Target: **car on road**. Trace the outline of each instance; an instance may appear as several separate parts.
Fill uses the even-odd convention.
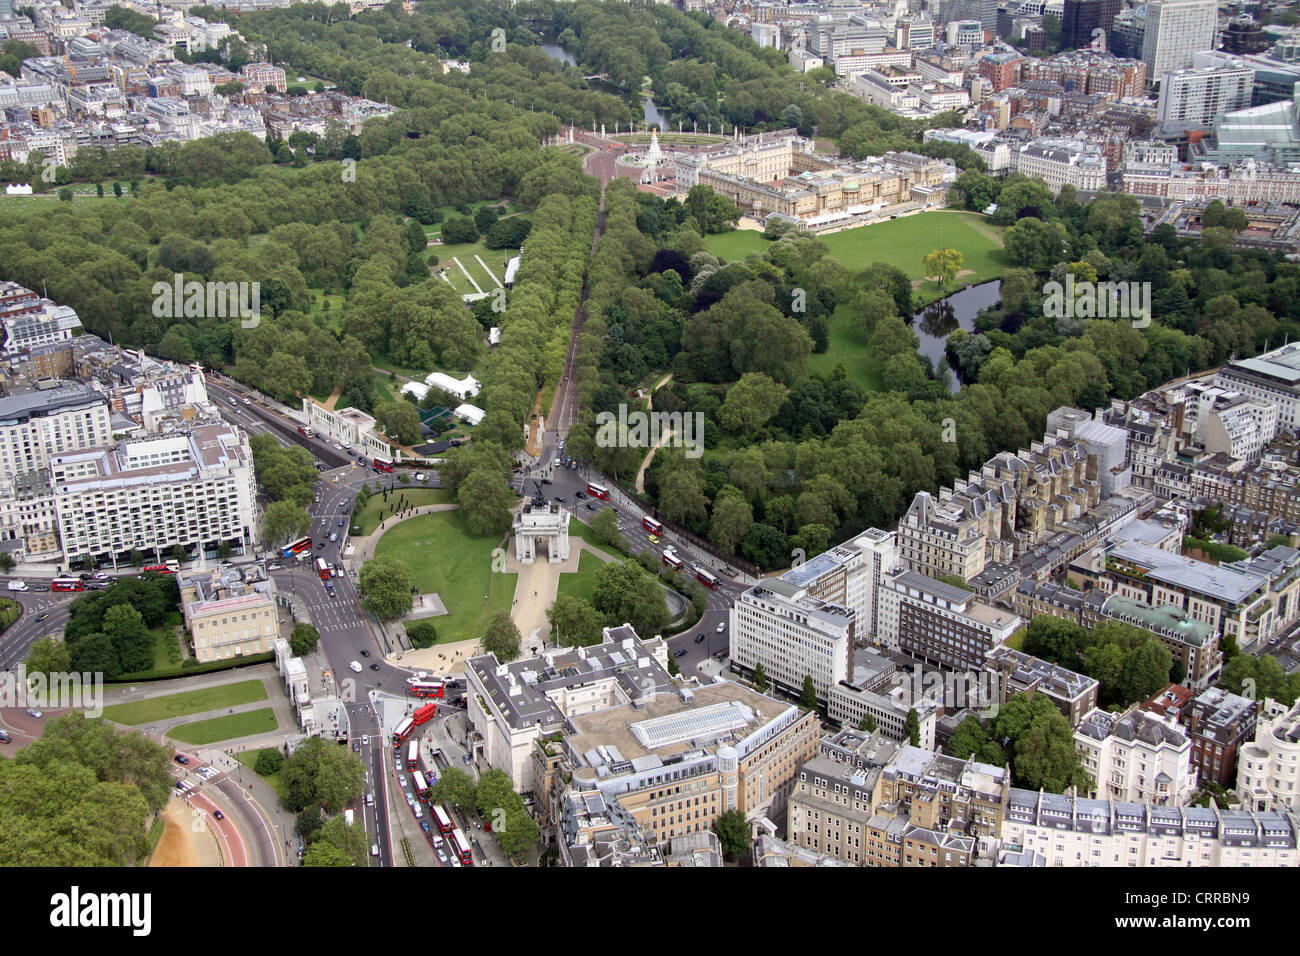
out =
[[[566,499],[562,496],[556,496],[554,500],[558,503],[565,503]]]
[[[369,666],[371,670],[377,672],[381,669],[379,664],[375,663],[371,663]]]
[[[423,481],[427,480],[427,476],[424,473],[418,472],[413,476],[416,481]]]
[[[315,550],[320,550],[324,548],[326,542],[322,540],[316,542],[315,546]]]
[[[12,739],[10,735],[6,731],[0,730],[0,743],[11,743]]]
[[[189,758],[183,754],[176,754],[173,759],[179,764],[184,765],[188,765],[190,762]]]
[[[80,580],[85,581],[92,579],[92,574],[84,572],[78,575]]]
[[[675,652],[674,657],[680,657],[684,656],[688,651],[684,648],[680,648]]]
[[[579,490],[574,493],[574,497],[579,500],[587,498],[586,493]]]
[[[448,863],[448,859],[446,855],[441,848],[436,849],[436,853],[441,863],[445,865]]]
[[[400,759],[395,758],[394,763],[395,772],[399,772],[399,774],[402,769],[402,764]]]
[[[354,739],[352,742],[352,752],[359,752],[360,748],[360,742]]]
[[[345,522],[343,518],[339,518],[337,525],[339,528],[343,527]]]
[[[726,622],[720,622],[716,629],[717,633],[723,633],[726,628]]]
[[[43,612],[36,618],[37,622],[46,620],[49,617],[48,612]]]
[[[101,581],[110,579],[110,574],[101,571],[94,574],[94,580],[99,580]]]
[[[338,532],[331,532],[329,538],[330,542],[337,542],[338,538]]]
[[[558,457],[554,460],[553,465],[556,467],[560,467],[562,464],[562,459]]]
[[[426,835],[430,834],[431,829],[428,821],[421,819],[420,822],[420,827]]]
[[[370,653],[368,649],[361,649],[359,652],[362,657],[369,657]]]
[[[468,754],[462,755],[462,762],[469,766],[472,762],[472,757]]]
[[[30,708],[26,710],[26,714],[31,717],[38,719],[43,717],[43,713],[39,710]]]
[[[332,597],[336,597],[336,592],[332,584],[327,581],[325,586],[328,594]]]
[[[695,644],[702,643],[706,638],[706,634],[700,634],[695,637],[694,642]]]
[[[278,570],[282,569],[282,565],[278,563],[270,563],[265,566],[268,571]]]
[[[251,405],[251,400],[247,398],[242,399],[244,405]]]
[[[214,768],[209,766],[209,767],[198,768],[197,773],[205,779],[211,779],[217,775],[218,771]]]
[[[361,664],[357,661],[353,660],[348,665],[350,669],[359,674],[363,669]]]
[[[218,809],[213,812],[214,819],[220,821],[224,819],[224,813]]]
[[[595,511],[596,509],[594,503],[588,502],[585,506],[588,510]]]
[[[544,485],[548,485],[552,484],[552,480],[548,478],[542,478],[540,482]]]
[[[648,539],[650,543],[655,544],[659,543],[660,539],[657,535],[649,534]]]
[[[362,746],[369,746],[369,739],[368,735],[363,735],[361,739]]]

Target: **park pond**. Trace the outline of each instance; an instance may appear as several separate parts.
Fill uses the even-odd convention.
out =
[[[919,352],[928,359],[936,369],[945,355],[947,337],[958,328],[973,332],[975,319],[981,310],[994,306],[1000,301],[1000,280],[994,280],[969,287],[932,303],[913,315],[912,325],[920,341]],[[951,389],[955,392],[960,388],[955,372]]]

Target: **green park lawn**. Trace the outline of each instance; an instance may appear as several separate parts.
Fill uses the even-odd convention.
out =
[[[278,722],[272,708],[261,708],[256,710],[180,725],[169,731],[167,736],[174,740],[193,745],[202,745],[254,735],[272,732],[278,729]]]
[[[376,494],[371,497],[360,511],[355,513],[353,519],[354,534],[369,535],[376,529],[382,519],[381,514],[385,517],[392,515],[392,509],[400,497],[404,496],[408,505],[415,507],[427,505],[454,503],[454,498],[449,490],[438,488],[424,488],[416,486],[404,486],[399,484],[395,487],[401,490],[401,495],[396,490],[390,494],[388,502],[384,500],[382,494]]]
[[[288,802],[288,790],[283,780],[283,775],[280,770],[273,774],[261,777],[276,793],[282,801]],[[259,750],[248,750],[235,753],[235,759],[255,774],[254,768]]]
[[[865,391],[879,391],[882,387],[879,368],[860,333],[853,329],[851,311],[848,306],[842,305],[836,308],[829,321],[829,346],[826,353],[809,355],[805,367],[810,376],[818,374],[829,376],[838,365],[843,364],[848,370],[848,379]]]
[[[561,573],[559,577],[558,596],[570,596],[592,603],[596,583],[596,572],[606,563],[599,558],[586,550],[581,550],[579,558],[579,565],[577,573]],[[571,527],[577,523],[571,521]]]
[[[973,284],[1000,276],[1009,266],[997,237],[998,230],[976,213],[957,210],[940,210],[850,229],[820,237],[831,255],[852,270],[860,270],[877,261],[886,262],[900,269],[914,280],[922,280],[921,287],[914,291],[914,302],[918,308],[967,284]],[[934,248],[956,248],[965,258],[964,269],[973,271],[941,292],[934,281],[924,279],[922,261]],[[726,261],[742,261],[749,253],[763,250],[769,243],[758,231],[738,230],[705,237],[706,249]]]
[[[509,613],[512,607],[517,574],[492,571],[492,552],[498,545],[499,538],[472,535],[458,510],[416,516],[394,526],[381,537],[375,554],[393,557],[403,562],[410,570],[419,593],[438,593],[449,614],[429,619],[437,628],[439,644],[481,638],[491,617],[498,613]]]
[[[440,266],[446,269],[446,274],[453,288],[460,294],[475,294],[477,291],[452,260],[457,258],[478,284],[482,292],[487,293],[499,287],[504,278],[505,263],[518,253],[517,249],[490,250],[483,242],[447,245],[433,245],[428,247],[427,253],[438,257]],[[475,258],[479,256],[491,271],[490,276]]]
[[[267,699],[267,692],[261,680],[248,680],[143,700],[112,705],[104,708],[104,718],[131,726]]]

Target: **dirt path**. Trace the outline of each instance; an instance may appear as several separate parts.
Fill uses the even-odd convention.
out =
[[[165,824],[164,832],[149,862],[149,867],[181,867],[222,866],[221,855],[213,834],[205,828],[196,832],[192,825],[194,819],[191,809],[182,799],[172,797],[163,813]]]
[[[331,411],[335,410],[336,404],[341,396],[341,388],[335,390],[325,401],[321,403],[324,408]]]
[[[666,428],[655,446],[648,451],[640,465],[635,480],[635,487],[638,494],[644,494],[644,476],[657,450],[667,444],[675,434],[672,428]]]
[[[538,418],[541,408],[543,392],[539,390],[536,397],[529,423],[529,432],[524,451],[529,455],[535,457],[541,455],[542,445],[542,432],[538,424]]]

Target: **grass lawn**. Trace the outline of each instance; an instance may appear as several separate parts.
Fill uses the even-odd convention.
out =
[[[175,740],[193,745],[201,745],[253,735],[272,732],[278,729],[278,722],[272,708],[262,708],[255,710],[181,725],[168,732],[167,736]]]
[[[438,592],[449,614],[431,619],[437,628],[440,644],[482,637],[491,616],[511,611],[517,575],[510,573],[492,573],[492,550],[497,547],[498,538],[477,536],[470,533],[459,510],[416,516],[393,527],[382,536],[376,547],[376,554],[394,557],[406,564],[412,573],[415,585],[421,593]],[[482,599],[485,594],[491,595],[487,602]]]
[[[559,575],[558,596],[571,596],[591,603],[596,585],[596,572],[605,562],[584,549],[580,553],[578,573],[563,573]]]
[[[353,519],[353,527],[358,529],[354,534],[367,535],[373,532],[379,525],[381,512],[391,515],[391,508],[399,498],[395,490],[389,497],[389,501],[384,501],[381,493],[371,497],[360,511],[355,513]],[[408,504],[415,506],[454,503],[454,498],[448,489],[434,488],[409,487],[399,485]]]
[[[487,293],[499,287],[504,278],[505,263],[518,253],[517,249],[491,250],[482,242],[448,245],[435,245],[428,247],[428,254],[437,256],[441,267],[445,268],[447,277],[454,289],[461,294],[474,294],[480,291]],[[480,290],[476,290],[452,259],[457,259],[480,286]],[[479,256],[491,271],[492,275],[488,274],[474,257]]]
[[[17,602],[7,599],[0,599],[0,631],[4,630],[17,620],[21,614],[21,607]]]
[[[882,387],[879,370],[862,337],[852,326],[852,313],[848,306],[837,306],[829,322],[829,347],[826,353],[810,355],[806,362],[806,370],[810,375],[817,374],[830,375],[838,364],[843,364],[848,368],[850,381],[867,391],[879,391]]]
[[[270,776],[259,777],[274,790],[281,801],[287,802],[288,790],[283,780],[282,772],[278,771]],[[242,751],[235,754],[236,760],[255,773],[253,769],[259,753],[258,749],[248,751]]]
[[[1011,648],[1018,651],[1022,650],[1027,631],[1027,627],[1021,627],[1012,634],[1005,643],[1007,647]]]
[[[395,400],[393,394],[394,390],[400,394],[400,384],[390,379],[385,375],[376,372],[374,375],[374,382],[376,394],[379,401],[384,402],[391,402]],[[391,383],[393,385],[393,389],[388,388]]]
[[[168,624],[149,629],[155,638],[154,663],[154,669],[169,669],[179,666],[182,662],[182,651],[180,643],[173,625]]]
[[[894,265],[915,280],[923,280],[921,288],[913,293],[917,309],[942,296],[934,281],[924,279],[922,261],[925,255],[937,248],[952,247],[961,252],[965,260],[964,269],[974,272],[949,285],[948,295],[964,286],[1000,276],[1008,267],[996,229],[975,213],[958,210],[941,210],[854,228],[820,237],[831,255],[852,270],[862,269],[879,260]],[[770,244],[755,230],[738,230],[705,238],[706,248],[715,255],[729,261],[743,260],[749,253],[762,250]]]
[[[127,725],[135,725],[267,699],[266,690],[261,680],[248,680],[197,690],[108,706],[104,710],[104,718]]]

